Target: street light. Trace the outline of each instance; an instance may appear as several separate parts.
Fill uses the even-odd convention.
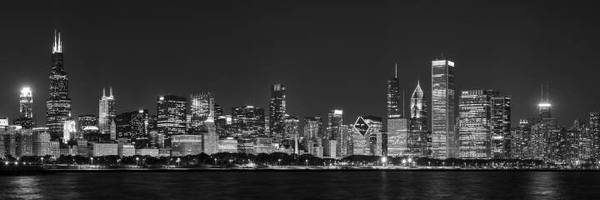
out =
[[[91,163],[89,164],[93,165],[93,161],[94,159],[95,158],[91,157],[90,158]]]
[[[387,156],[385,156],[381,157],[381,159],[382,165],[386,165],[388,160]]]
[[[139,157],[136,157],[136,165],[139,165]]]
[[[305,162],[306,167],[308,167],[308,159],[306,159]]]
[[[278,165],[282,165],[280,164],[281,160],[282,159],[278,159]]]

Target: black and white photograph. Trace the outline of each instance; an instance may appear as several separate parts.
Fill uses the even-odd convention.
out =
[[[0,8],[0,200],[81,200],[224,199],[228,200],[361,199],[600,199],[600,65],[600,1],[557,1],[406,0],[198,0],[41,0],[37,1],[5,1]]]

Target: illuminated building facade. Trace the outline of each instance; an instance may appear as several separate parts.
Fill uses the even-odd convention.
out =
[[[394,76],[388,80],[387,89],[387,132],[381,137],[386,137],[387,141],[383,141],[383,155],[397,156],[406,155],[408,152],[408,119],[404,116],[403,109],[404,111],[403,98],[400,89],[398,75],[398,69],[396,63]]]
[[[213,93],[196,93],[190,95],[189,103],[190,123],[190,128],[198,128],[204,124],[204,122],[209,121],[214,122],[215,118],[215,99]]]
[[[383,134],[382,130],[383,126],[381,118],[373,116],[359,116],[353,126],[352,140],[353,144],[353,148],[352,155],[362,155],[379,156],[383,156],[384,151],[383,150]]]
[[[111,86],[111,88],[109,88],[109,95],[107,96],[104,87],[102,92],[102,96],[99,101],[98,127],[101,133],[104,134],[108,134],[110,131],[110,127],[112,122],[115,118],[116,114],[115,99],[113,95],[113,91]]]
[[[63,127],[63,136],[62,140],[65,144],[69,141],[78,137],[77,134],[77,129],[76,120],[72,119],[69,119],[65,121]]]
[[[232,126],[234,130],[236,136],[253,137],[264,135],[265,131],[265,116],[264,109],[262,108],[250,105],[244,105],[246,106],[232,107]]]
[[[173,135],[181,135],[186,134],[186,116],[187,102],[186,98],[173,95],[167,95],[158,97],[157,102],[157,118],[156,125],[159,133],[163,134],[169,138]]]
[[[148,110],[140,109],[141,110],[118,114],[114,120],[116,125],[117,138],[123,138],[128,139],[133,141],[137,139],[147,139],[150,137],[149,132],[150,114],[149,116]]]
[[[271,89],[271,97],[269,105],[269,121],[270,135],[276,137],[281,138],[284,131],[284,121],[286,117],[286,87],[282,84],[278,83],[273,85]]]
[[[468,90],[462,91],[459,101],[459,125],[458,129],[459,135],[459,152],[458,157],[465,159],[484,159],[491,158],[491,124],[490,120],[491,112],[491,99],[497,92],[486,90]]]
[[[323,139],[322,137],[324,130],[323,124],[322,120],[320,116],[314,116],[310,117],[304,117],[303,136],[302,142],[304,145],[302,146],[305,146],[305,150],[310,153],[316,151],[314,150],[320,147],[322,151],[322,143]],[[322,152],[321,150],[321,154],[322,156]]]
[[[593,149],[591,153],[592,154],[591,156],[596,159],[600,158],[600,112],[590,112],[588,122],[589,120],[589,129],[592,146]]]
[[[531,125],[529,121],[525,119],[520,119],[517,127],[512,131],[510,143],[511,143],[510,154],[511,158],[516,159],[532,159],[533,155],[531,144]]]
[[[299,151],[300,133],[300,120],[298,119],[294,116],[288,116],[284,121],[284,136],[282,137],[286,138],[283,143],[286,148],[290,147],[293,148],[293,152],[297,155]]]
[[[69,98],[68,83],[68,77],[63,66],[63,54],[62,41],[60,32],[55,32],[54,41],[52,48],[51,61],[51,69],[49,75],[49,95],[46,104],[47,111],[46,116],[46,125],[48,128],[53,140],[64,138],[62,137],[64,123],[71,115],[71,99]]]
[[[408,154],[418,156],[428,156],[428,145],[430,144],[431,140],[428,129],[427,106],[427,101],[425,97],[425,94],[421,88],[420,83],[419,81],[416,87],[411,95],[410,104],[409,134],[408,143]]]
[[[510,149],[510,145],[511,115],[511,98],[508,96],[498,96],[498,94],[494,94],[497,96],[492,96],[490,101],[491,101],[490,121],[491,129],[491,152],[493,158],[509,158]]]
[[[347,154],[347,153],[344,147],[348,142],[348,135],[342,132],[343,122],[343,109],[332,109],[328,114],[328,121],[327,128],[328,140],[336,140],[336,147],[335,151],[337,156],[343,156]]]
[[[432,61],[432,73],[431,80],[432,86],[431,104],[432,108],[431,119],[431,145],[430,149],[431,153],[431,157],[441,159],[452,157],[456,157],[457,149],[457,136],[455,128],[456,120],[456,102],[455,74],[454,76],[455,66],[454,62],[444,59]]]
[[[33,118],[33,101],[32,92],[31,88],[27,87],[23,87],[20,92],[19,99],[19,108],[20,116],[16,121],[15,119],[15,124],[21,126],[25,129],[29,129],[33,128],[34,123]]]

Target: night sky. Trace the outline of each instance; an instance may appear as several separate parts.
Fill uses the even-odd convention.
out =
[[[344,108],[346,124],[363,114],[385,115],[386,80],[393,75],[394,62],[398,62],[401,87],[406,89],[407,99],[419,79],[426,93],[430,96],[430,61],[443,53],[456,63],[456,78],[459,89],[496,89],[513,98],[513,120],[535,116],[541,83],[549,82],[555,115],[565,125],[577,118],[585,118],[588,112],[600,110],[599,74],[600,26],[596,4],[567,1],[551,4],[546,1],[498,1],[494,3],[475,1],[232,1],[141,1],[135,2],[113,1],[30,1],[17,5],[4,4],[0,8],[0,70],[0,115],[14,117],[18,112],[18,96],[21,86],[30,85],[34,92],[34,116],[38,123],[45,121],[45,101],[47,97],[51,38],[54,27],[63,32],[65,68],[69,75],[74,114],[97,114],[99,97],[103,86],[112,86],[116,94],[118,113],[145,108],[155,112],[155,100],[158,95],[170,93],[187,97],[192,92],[212,91],[216,96],[216,101],[229,112],[232,106],[251,104],[267,108],[270,84],[281,82],[287,86],[288,113],[299,116],[325,115],[328,110],[337,107]]]

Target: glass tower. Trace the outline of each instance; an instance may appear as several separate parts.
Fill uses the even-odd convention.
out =
[[[269,122],[270,134],[273,136],[278,136],[281,140],[284,130],[284,122],[286,115],[286,89],[284,85],[279,83],[273,85],[271,89],[271,96],[269,108]]]
[[[432,109],[431,118],[431,146],[430,151],[433,158],[443,159],[451,157],[456,157],[457,150],[457,146],[456,142],[457,136],[455,128],[456,120],[456,116],[455,91],[456,93],[454,72],[455,68],[454,62],[444,59],[432,61],[432,68],[431,85],[432,89],[431,102]]]

